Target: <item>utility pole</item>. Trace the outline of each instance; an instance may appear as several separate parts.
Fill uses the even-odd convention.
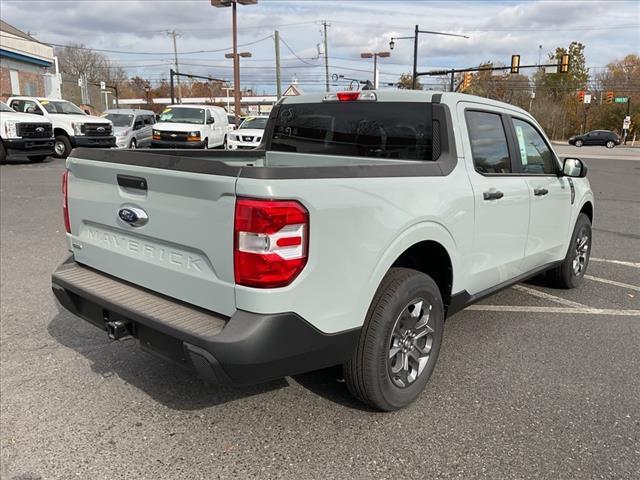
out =
[[[166,32],[172,37],[173,43],[174,53],[175,71],[178,75],[179,71],[177,46],[176,37],[180,35],[174,30]],[[181,103],[182,97],[182,93],[180,80],[180,76],[177,76],[178,99],[177,103]]]
[[[276,74],[276,81],[277,99],[281,99],[281,85],[280,62],[280,40],[279,31],[276,30],[274,33],[275,49]]]
[[[325,72],[325,76],[326,92],[330,92],[329,79],[329,75],[328,52],[328,48],[327,29],[328,25],[325,19],[322,23],[324,30],[324,54]]]

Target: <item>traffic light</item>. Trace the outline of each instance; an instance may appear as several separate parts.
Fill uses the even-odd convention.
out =
[[[471,72],[466,72],[462,81],[462,90],[463,92],[471,88],[471,81],[473,77],[473,75],[471,75]]]
[[[559,72],[562,73],[567,73],[569,69],[570,61],[570,56],[567,54],[562,54],[560,59],[559,68]]]
[[[512,55],[511,60],[511,64],[510,73],[513,74],[517,74],[519,73],[520,59],[520,55]]]
[[[584,101],[585,91],[579,91],[577,96],[579,103],[583,103]]]
[[[613,102],[614,96],[614,92],[610,91],[609,90],[606,94],[605,99],[606,97],[606,103],[608,104],[612,104]]]

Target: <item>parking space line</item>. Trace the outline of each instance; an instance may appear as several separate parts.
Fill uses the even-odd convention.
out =
[[[482,311],[507,312],[540,313],[553,313],[574,314],[597,315],[622,316],[636,316],[640,317],[640,310],[597,309],[585,307],[581,308],[567,307],[551,307],[529,306],[514,306],[492,305],[471,305],[465,310]]]
[[[532,288],[526,287],[522,285],[514,285],[512,288],[542,299],[549,300],[562,305],[575,308],[590,308],[585,305],[552,295]]]
[[[601,258],[591,257],[589,261],[604,262],[609,263],[626,266],[636,268],[640,268],[640,262],[630,262],[626,261],[616,260]]]
[[[592,276],[590,275],[585,275],[584,277],[590,280],[613,285],[620,287],[629,289],[637,291],[640,291],[640,287],[638,286],[610,280]]]

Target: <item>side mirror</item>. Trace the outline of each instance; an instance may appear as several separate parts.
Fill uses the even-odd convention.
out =
[[[579,159],[575,158],[565,158],[563,166],[563,175],[568,177],[581,178],[586,177],[587,172],[587,168],[585,164]]]

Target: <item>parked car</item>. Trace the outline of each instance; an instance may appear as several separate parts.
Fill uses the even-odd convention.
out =
[[[101,116],[112,122],[116,139],[116,147],[133,149],[138,148],[148,148],[151,144],[153,126],[155,123],[155,112],[147,110],[121,109],[111,109],[105,111]]]
[[[0,101],[0,163],[4,163],[9,155],[16,154],[24,154],[31,162],[41,162],[53,153],[54,140],[52,124],[35,115],[16,112],[4,103]]]
[[[256,148],[260,143],[262,139],[268,118],[265,116],[258,116],[254,117],[246,117],[237,130],[227,135],[227,148],[231,150],[237,149]]]
[[[613,132],[605,130],[595,130],[584,134],[570,137],[568,143],[577,147],[597,145],[601,146],[605,146],[608,148],[613,148],[621,143],[621,138]]]
[[[65,100],[59,100],[21,96],[8,98],[9,106],[19,112],[39,115],[45,120],[52,124],[54,131],[54,151],[56,156],[60,158],[66,158],[74,147],[109,148],[115,146],[115,138],[112,133],[112,123],[104,118],[88,115],[74,104]]]
[[[106,331],[112,340],[132,335],[144,349],[194,369],[212,382],[253,383],[341,364],[349,390],[376,410],[396,410],[412,402],[426,386],[440,350],[446,318],[493,293],[545,271],[550,284],[570,289],[581,285],[589,262],[594,201],[583,161],[571,157],[561,162],[539,124],[525,110],[489,99],[455,93],[383,90],[343,92],[286,97],[273,108],[266,130],[265,149],[200,153],[184,150],[175,153],[75,150],[63,177],[64,215],[69,257],[53,274],[53,291],[63,307]]]
[[[173,105],[167,108],[162,112],[159,122],[153,127],[152,148],[193,148],[202,149],[224,147],[228,130],[227,112],[220,107],[205,105],[190,105]]]

